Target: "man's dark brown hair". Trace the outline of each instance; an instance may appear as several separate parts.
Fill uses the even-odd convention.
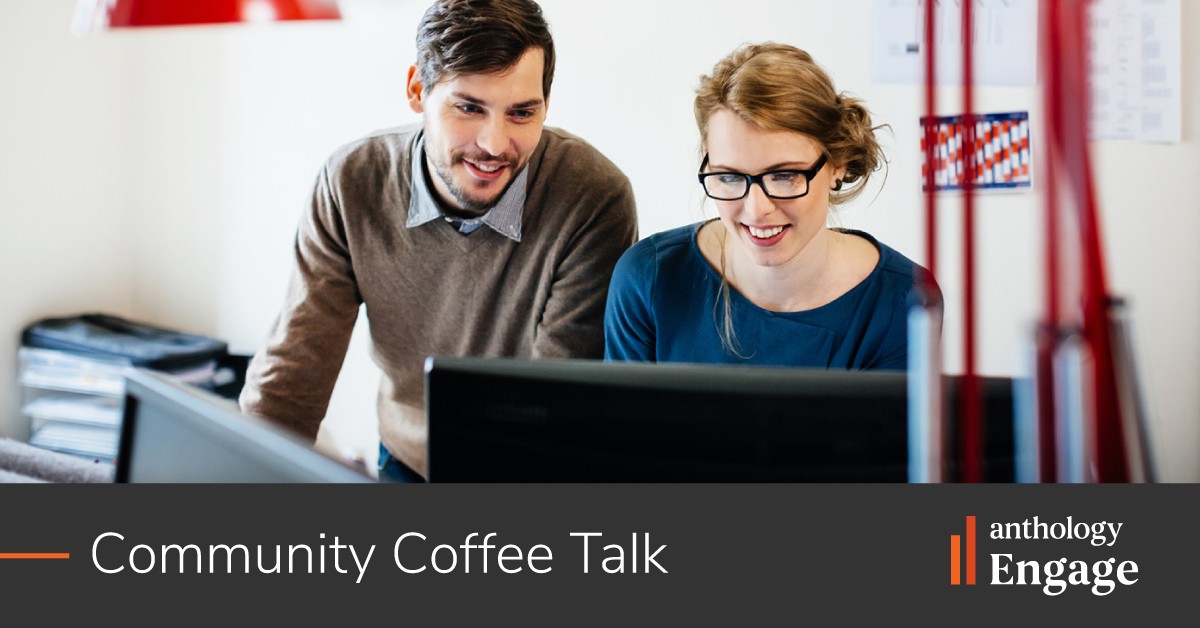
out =
[[[529,48],[540,48],[544,51],[543,98],[549,98],[555,63],[553,40],[539,5],[532,0],[438,0],[426,12],[418,29],[416,40],[417,66],[421,82],[427,91],[446,78],[466,74],[488,74],[501,72],[515,65]]]

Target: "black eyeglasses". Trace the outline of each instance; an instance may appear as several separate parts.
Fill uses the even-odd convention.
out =
[[[753,175],[737,172],[702,172],[708,165],[709,157],[705,156],[698,175],[699,180],[709,197],[718,200],[732,201],[744,198],[749,192],[751,185],[757,183],[768,197],[783,200],[795,199],[805,196],[809,190],[809,181],[814,178],[826,163],[827,157],[824,153],[811,169],[803,170],[776,170]]]

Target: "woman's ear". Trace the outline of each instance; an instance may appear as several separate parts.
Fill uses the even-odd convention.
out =
[[[846,172],[846,166],[839,166],[833,170],[832,176],[833,180],[831,187],[831,191],[840,191],[843,186],[843,182]]]

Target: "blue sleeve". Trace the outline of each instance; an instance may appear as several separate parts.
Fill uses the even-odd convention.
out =
[[[940,329],[943,309],[941,289],[924,268],[916,267],[913,283],[902,292],[891,309],[891,320],[886,332],[880,354],[874,362],[866,367],[871,370],[907,370],[908,346],[908,319],[912,308],[920,306],[932,307]],[[933,294],[924,295],[922,287],[925,277],[930,279],[929,284],[933,289]]]
[[[908,331],[907,326],[909,313],[913,300],[908,296],[913,290],[909,290],[902,294],[894,302],[889,312],[880,311],[877,315],[888,315],[890,320],[884,332],[884,336],[879,354],[873,362],[867,366],[867,370],[906,370],[908,353]]]
[[[650,302],[657,271],[657,255],[656,248],[651,240],[642,240],[624,253],[618,262],[613,273],[609,289],[605,315],[605,360],[656,361],[656,337],[654,317]]]

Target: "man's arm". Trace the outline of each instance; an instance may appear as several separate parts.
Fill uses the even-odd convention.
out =
[[[344,358],[362,299],[354,275],[341,214],[330,184],[328,170],[323,168],[315,186],[311,208],[304,216],[298,229],[294,248],[295,262],[285,302],[264,346],[253,358],[239,402],[244,412],[266,418],[315,440]]]
[[[637,240],[636,210],[632,188],[622,176],[622,185],[617,186],[601,203],[588,222],[582,226],[556,270],[554,282],[540,322],[537,327],[533,350],[534,358],[600,358],[604,354],[603,317],[609,281],[619,257]]]

